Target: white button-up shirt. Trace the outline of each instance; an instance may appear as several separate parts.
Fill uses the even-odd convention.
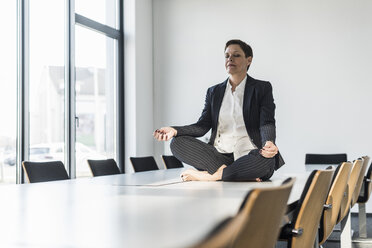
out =
[[[214,145],[217,150],[222,153],[234,153],[234,161],[241,157],[248,154],[252,150],[257,148],[252,142],[246,130],[246,129],[243,117],[243,106],[244,92],[246,83],[247,75],[240,84],[236,87],[234,92],[232,92],[232,87],[229,80],[228,81],[221,106],[219,115],[217,132],[215,140]]]

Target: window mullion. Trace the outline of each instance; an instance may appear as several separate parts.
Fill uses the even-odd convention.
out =
[[[16,150],[16,183],[19,184],[24,182],[23,172],[21,162],[27,160],[28,160],[29,136],[29,103],[28,105],[29,97],[29,0],[18,0],[17,3],[17,127]]]
[[[65,36],[65,152],[65,159],[69,174],[70,178],[76,178],[75,147],[75,136],[76,138],[75,123],[76,118],[75,109],[75,19],[74,0],[66,0],[66,13]]]

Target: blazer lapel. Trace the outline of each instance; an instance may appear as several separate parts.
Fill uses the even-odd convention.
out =
[[[254,91],[254,81],[248,74],[247,77],[244,94],[243,103],[243,116],[246,127],[248,127],[249,116],[250,114],[251,102]]]
[[[212,113],[213,119],[212,124],[213,122],[213,127],[211,128],[217,129],[219,114],[222,103],[222,102],[226,88],[227,81],[228,79],[227,80],[217,87],[216,90],[213,101],[212,106]]]

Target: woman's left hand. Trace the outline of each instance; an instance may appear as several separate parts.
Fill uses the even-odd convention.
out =
[[[277,147],[274,143],[270,141],[266,141],[265,146],[260,150],[260,154],[264,157],[267,158],[271,158],[275,156],[278,152],[278,148]]]

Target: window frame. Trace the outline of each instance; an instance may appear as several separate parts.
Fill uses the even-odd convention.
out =
[[[75,25],[79,25],[117,40],[118,46],[116,57],[117,65],[116,71],[117,75],[116,95],[117,99],[115,108],[117,109],[117,128],[116,147],[117,161],[120,169],[124,174],[124,160],[125,156],[124,139],[124,115],[124,45],[123,0],[117,0],[117,5],[118,29],[113,28],[90,19],[75,12],[75,0],[65,0],[65,96],[65,164],[70,178],[76,178],[75,150],[76,126],[76,116],[75,109],[76,105],[75,92]],[[30,122],[28,114],[29,112],[29,20],[29,4],[30,0],[17,0],[17,117],[16,158],[16,184],[24,183],[24,171],[23,173],[21,162],[29,159],[28,151],[30,147],[29,142],[29,128]]]

